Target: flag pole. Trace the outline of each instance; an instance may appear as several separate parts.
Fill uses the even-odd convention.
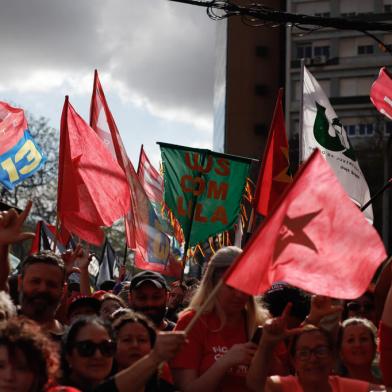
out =
[[[205,301],[201,306],[201,307],[197,309],[194,316],[191,320],[190,322],[184,330],[185,334],[188,334],[195,324],[196,322],[200,317],[211,302],[215,297],[220,289],[223,285],[225,281],[226,277],[228,277],[232,270],[234,266],[235,265],[236,265],[238,261],[241,256],[238,256],[234,261],[226,270],[223,275],[208,296]]]
[[[190,214],[192,218],[189,225],[187,232],[187,236],[185,240],[184,248],[184,252],[182,260],[182,267],[180,279],[180,283],[182,283],[184,278],[184,273],[186,262],[187,255],[189,247],[190,240],[193,223],[195,214],[197,196],[193,194],[192,203],[192,207],[191,214]],[[206,154],[207,156],[207,151],[203,150],[203,154],[201,160],[201,166],[203,167],[205,162]],[[201,172],[198,172],[199,177],[201,174]]]
[[[392,187],[392,176],[387,182],[387,183],[383,185],[383,187],[376,192],[376,194],[369,199],[360,209],[362,211],[363,211],[373,203],[373,201],[386,191],[391,185]]]
[[[127,253],[128,249],[126,239],[125,242],[124,252],[123,261],[123,265],[127,264],[126,263]]]
[[[215,297],[220,288],[222,287],[223,283],[223,277],[222,277],[214,288],[210,293],[201,307],[197,309],[195,314],[188,325],[187,326],[184,331],[186,335],[188,334],[207,307]]]
[[[60,222],[58,213],[56,213],[55,232],[55,237],[53,245],[53,247],[52,251],[55,252],[56,250],[59,234],[60,226]]]
[[[304,93],[304,74],[305,60],[303,57],[300,62],[300,92],[301,90],[300,97],[300,102],[299,123],[299,166],[303,161],[303,112],[304,96],[303,91]]]

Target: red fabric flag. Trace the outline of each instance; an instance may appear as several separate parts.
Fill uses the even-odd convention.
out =
[[[291,186],[287,190],[279,205],[259,228],[243,252],[224,279],[227,284],[251,295],[261,294],[277,281],[284,281],[313,293],[332,297],[349,299],[359,297],[367,288],[377,268],[386,257],[384,246],[376,231],[366,220],[362,213],[350,200],[329,165],[317,149],[300,170]]]
[[[392,120],[392,79],[391,74],[387,71],[386,67],[381,67],[378,78],[372,85],[370,93],[370,98],[372,102],[379,112],[383,114],[387,117]]]
[[[286,135],[282,105],[282,101],[283,89],[280,89],[278,95],[275,108],[267,143],[256,188],[255,202],[256,210],[259,214],[266,216],[271,212],[276,203],[292,180],[289,170],[289,148]]]
[[[142,269],[157,271],[167,275],[178,276],[176,268],[169,268],[169,263],[170,241],[166,234],[161,230],[161,225],[133,166],[127,155],[118,130],[108,105],[101,85],[99,79],[97,71],[95,70],[94,85],[90,111],[90,123],[92,127],[103,141],[113,156],[118,162],[126,175],[127,180],[130,191],[130,207],[125,217],[125,222],[127,243],[128,247],[135,250],[135,266]]]
[[[164,187],[163,183],[163,179],[159,172],[155,168],[150,162],[142,146],[141,148],[138,167],[137,173],[141,184],[143,187],[150,201],[157,203],[162,203],[163,199],[163,191]]]
[[[90,109],[90,125],[96,132],[121,167],[126,175],[128,183],[129,185],[131,182],[131,173],[129,169],[129,160],[119,132],[113,117],[109,109],[103,89],[99,79],[97,70],[94,71],[94,83]],[[132,213],[132,203],[129,210],[124,216],[126,234],[127,246],[132,249],[136,248],[135,233],[135,229],[132,220],[133,212]]]
[[[68,101],[66,96],[61,120],[58,189],[58,198],[57,202],[59,218],[66,229],[88,242],[97,245],[102,243],[104,235],[99,226],[110,226],[128,211],[130,198],[128,185],[122,170],[96,134],[75,111]]]
[[[0,101],[0,155],[3,154],[9,150],[23,137],[24,131],[28,128],[27,121],[25,117],[23,109],[12,107],[8,103]]]

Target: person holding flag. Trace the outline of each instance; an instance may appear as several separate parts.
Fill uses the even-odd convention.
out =
[[[190,330],[188,330],[197,310],[201,308],[206,302],[207,297],[233,262],[242,251],[240,248],[230,246],[225,248],[221,248],[210,260],[203,279],[188,308],[180,314],[175,330],[186,330],[188,341],[171,363],[175,383],[180,390],[186,392],[208,390],[237,391],[248,391],[245,382],[246,371],[257,347],[255,343],[250,342],[257,325],[263,324],[269,316],[267,311],[256,304],[254,297],[248,295],[224,285],[219,290],[216,296],[209,304]]]

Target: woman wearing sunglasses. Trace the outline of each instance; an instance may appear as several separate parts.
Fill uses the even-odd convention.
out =
[[[285,309],[281,317],[269,320],[264,327],[262,337],[255,355],[251,363],[247,378],[248,385],[253,391],[264,392],[283,392],[287,391],[294,392],[353,392],[386,391],[385,387],[358,380],[331,375],[335,360],[334,341],[327,332],[310,324],[300,328],[288,329],[287,325],[290,308],[290,303]],[[291,357],[295,372],[295,376],[268,376],[270,351],[274,350],[277,343],[284,339],[294,336],[291,348]]]
[[[62,355],[62,364],[63,378],[60,384],[75,387],[85,392],[92,391],[102,382],[109,377],[113,364],[113,358],[116,350],[116,346],[112,334],[111,326],[99,318],[93,317],[84,317],[76,320],[69,328],[63,340]]]

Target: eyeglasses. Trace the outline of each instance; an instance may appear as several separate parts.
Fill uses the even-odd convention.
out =
[[[374,309],[374,305],[370,303],[366,303],[362,304],[358,302],[348,302],[346,306],[349,311],[357,312],[361,311],[368,312],[372,311]]]
[[[116,349],[116,343],[111,340],[104,340],[98,343],[96,343],[90,340],[85,340],[81,341],[76,341],[73,346],[76,350],[80,357],[92,357],[95,353],[97,348],[103,356],[108,357],[113,357],[115,353]]]
[[[312,349],[301,349],[297,351],[296,352],[296,357],[302,361],[304,361],[310,359],[311,355],[314,354],[316,358],[321,359],[325,358],[329,355],[330,351],[328,347],[326,346],[319,346]]]

